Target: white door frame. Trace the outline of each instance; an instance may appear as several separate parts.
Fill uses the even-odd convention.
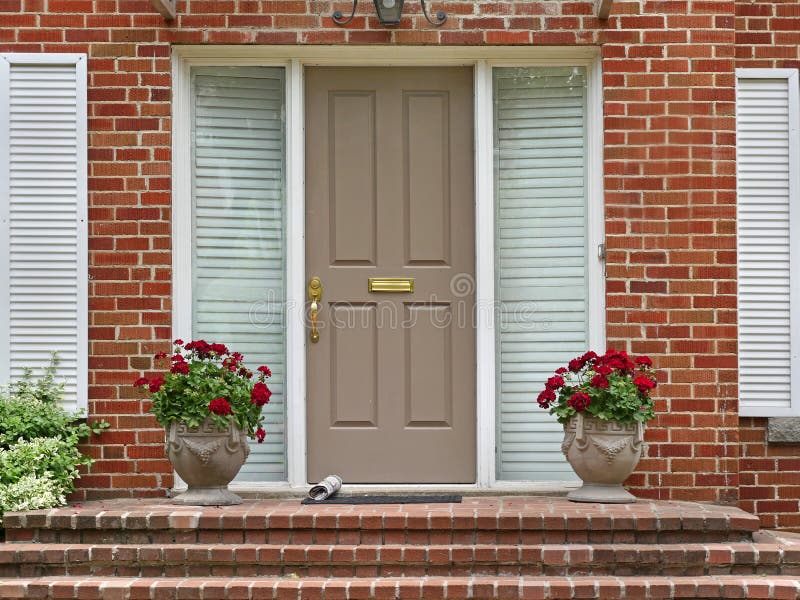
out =
[[[589,287],[599,293],[589,293],[590,347],[601,348],[605,342],[605,292],[602,261],[594,252],[604,240],[602,141],[602,89],[599,48],[593,47],[536,47],[222,46],[207,45],[201,46],[173,46],[172,224],[173,242],[173,337],[191,338],[191,275],[191,218],[190,105],[190,67],[195,66],[281,66],[286,69],[287,277],[287,339],[286,388],[287,482],[233,485],[246,489],[306,488],[306,329],[304,319],[306,278],[305,269],[305,194],[304,67],[321,65],[340,66],[474,66],[475,195],[476,241],[475,287],[478,318],[476,331],[477,397],[477,483],[445,486],[460,490],[517,488],[534,489],[558,488],[574,484],[498,481],[495,476],[496,362],[494,319],[494,204],[492,66],[584,66],[588,73],[588,143],[590,147],[587,176],[589,216]],[[392,487],[431,489],[444,486],[406,484]]]

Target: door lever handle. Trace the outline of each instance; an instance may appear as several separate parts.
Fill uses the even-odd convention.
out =
[[[311,334],[310,338],[312,343],[317,343],[319,340],[319,332],[317,326],[319,307],[322,297],[323,288],[321,280],[316,275],[310,279],[308,286],[308,298],[311,302],[310,311],[311,325]]]

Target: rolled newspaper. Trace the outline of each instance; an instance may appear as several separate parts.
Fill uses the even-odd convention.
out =
[[[322,501],[336,494],[341,489],[342,483],[342,479],[337,475],[329,475],[317,484],[311,487],[308,494],[308,497],[316,501]]]

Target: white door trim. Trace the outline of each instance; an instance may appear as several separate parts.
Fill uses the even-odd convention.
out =
[[[595,251],[604,238],[602,170],[602,94],[599,51],[596,47],[403,47],[295,46],[173,46],[173,175],[172,179],[173,285],[173,337],[191,337],[191,279],[191,164],[188,149],[191,137],[189,71],[192,66],[281,66],[286,69],[287,179],[287,354],[286,379],[287,481],[233,486],[250,489],[306,488],[306,457],[305,286],[304,67],[309,65],[416,66],[468,65],[474,67],[476,268],[475,281],[478,320],[476,329],[477,393],[477,483],[446,487],[450,489],[554,489],[575,484],[498,481],[495,476],[496,360],[494,322],[494,200],[492,66],[585,66],[588,74],[588,133],[590,146],[588,171],[589,207],[589,285],[598,293],[589,293],[590,339],[592,348],[601,349],[605,340],[605,294],[603,266]],[[379,486],[383,488],[440,489],[446,486],[428,485]]]
[[[287,176],[287,322],[286,428],[287,434],[287,468],[288,482],[292,485],[303,485],[306,479],[307,449],[306,438],[306,333],[304,309],[305,305],[305,147],[304,74],[303,64],[297,59],[292,59],[287,68],[286,91]],[[298,400],[289,404],[289,398]]]
[[[495,291],[494,270],[495,264],[494,217],[494,176],[493,153],[494,141],[492,96],[493,92],[492,70],[488,60],[478,60],[475,66],[474,78],[475,152],[475,252],[476,257],[475,280],[477,314],[476,333],[477,454],[477,487],[491,487],[494,483],[496,456],[495,449],[496,425],[496,344],[494,326],[494,301]]]

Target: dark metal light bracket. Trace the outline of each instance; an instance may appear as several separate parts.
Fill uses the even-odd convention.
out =
[[[388,19],[383,10],[384,0],[373,0],[379,20],[383,25],[397,25],[398,23],[404,0],[394,0],[392,4],[393,9],[392,13],[396,13],[396,17],[389,17]],[[434,20],[428,11],[425,0],[420,0],[423,15],[430,24],[436,27],[443,25],[447,19],[447,14],[443,11],[437,12]],[[353,19],[357,10],[358,0],[353,0],[353,6],[350,15],[345,17],[341,10],[335,11],[332,16],[334,23],[340,26],[345,26],[350,23]],[[394,9],[395,3],[400,6]]]
[[[335,11],[332,16],[334,23],[340,26],[344,26],[350,23],[354,17],[356,11],[357,5],[358,0],[353,0],[353,6],[351,14],[345,19],[342,11],[338,10]]]

